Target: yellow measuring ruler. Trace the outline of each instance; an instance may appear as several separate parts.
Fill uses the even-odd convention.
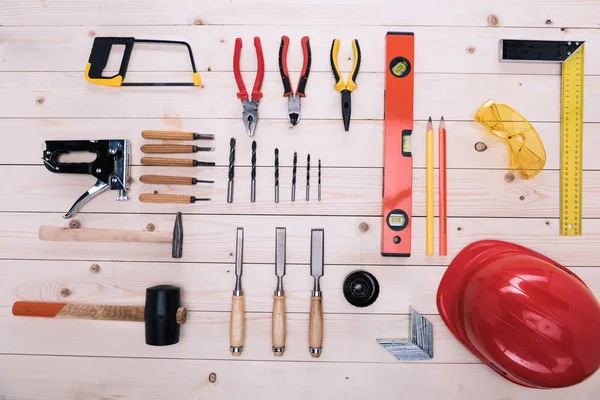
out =
[[[542,62],[562,62],[561,114],[560,195],[560,236],[580,236],[582,232],[582,191],[583,125],[584,73],[584,42],[566,41],[508,40],[500,40],[501,61]]]

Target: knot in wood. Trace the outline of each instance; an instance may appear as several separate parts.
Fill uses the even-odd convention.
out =
[[[213,383],[216,382],[217,377],[216,373],[210,373],[209,378],[209,382]]]
[[[60,295],[65,298],[70,296],[72,294],[71,290],[67,288],[64,288],[60,290]]]
[[[79,220],[75,219],[74,219],[69,222],[69,228],[73,229],[77,229],[81,228],[81,224]]]
[[[489,26],[498,26],[499,22],[499,18],[495,15],[494,14],[490,14],[487,18],[487,22]]]
[[[514,181],[515,179],[515,175],[513,173],[509,172],[505,174],[504,178],[505,182],[510,183]]]
[[[361,222],[359,225],[359,231],[363,233],[368,231],[369,230],[369,226],[368,223],[364,222]]]
[[[475,145],[475,150],[479,152],[483,152],[483,151],[487,150],[487,145],[483,142],[477,142]]]
[[[90,266],[90,271],[94,274],[96,274],[100,272],[101,268],[102,267],[98,266],[100,265],[95,263]]]
[[[146,231],[153,232],[155,229],[155,225],[152,223],[148,223],[146,226]]]
[[[45,100],[44,97],[40,96],[38,96],[35,101],[36,101],[36,104],[40,105],[44,103]]]

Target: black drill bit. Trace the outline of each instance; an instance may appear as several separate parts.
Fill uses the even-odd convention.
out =
[[[296,183],[297,163],[297,152],[294,152],[293,161],[292,181],[292,185],[291,200],[293,202],[295,201],[296,189]]]
[[[321,161],[319,158],[318,163],[318,201],[321,201]]]
[[[306,185],[306,201],[309,201],[310,195],[310,154],[308,154],[307,157],[307,166]]]
[[[279,203],[279,152],[278,148],[275,148],[274,152],[275,156],[275,174],[274,172],[275,180],[275,203]]]
[[[257,145],[255,139],[252,143],[251,164],[252,165],[251,170],[251,202],[255,202],[256,188],[256,149]]]
[[[230,142],[229,162],[228,177],[227,202],[232,204],[233,200],[233,191],[234,171],[235,153],[236,139],[231,137]]]

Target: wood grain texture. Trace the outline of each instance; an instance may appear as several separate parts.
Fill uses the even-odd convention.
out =
[[[145,203],[151,203],[166,204],[164,203],[173,204],[188,204],[193,202],[191,196],[187,195],[163,194],[139,194],[139,201]]]
[[[182,167],[194,167],[194,160],[189,158],[176,158],[154,157],[142,157],[140,161],[142,165],[149,166],[159,166]]]
[[[140,150],[144,153],[164,153],[162,154],[171,153],[194,153],[194,145],[174,144],[146,144],[141,146]]]
[[[146,139],[172,140],[194,140],[194,132],[177,131],[155,130],[142,130],[141,136]]]
[[[139,177],[141,183],[151,184],[170,185],[194,185],[194,177],[176,176],[154,175],[143,175]]]
[[[285,296],[273,296],[272,326],[272,345],[273,355],[280,357],[284,355],[286,344],[286,309]]]
[[[230,348],[233,356],[240,356],[244,344],[245,328],[245,314],[244,295],[236,296],[235,294],[232,298],[230,321]],[[241,351],[234,351],[234,348],[239,348]]]
[[[115,229],[93,229],[71,228],[47,226],[40,226],[38,239],[48,241],[79,242],[126,242],[149,243],[172,243],[173,239],[173,232],[133,231],[127,231]]]
[[[323,331],[324,327],[323,314],[322,297],[320,296],[316,297],[312,295],[310,302],[311,301],[309,319],[309,350],[311,353],[311,357],[318,358],[321,356],[321,350],[323,346]],[[313,352],[313,350],[319,350],[319,352]]]

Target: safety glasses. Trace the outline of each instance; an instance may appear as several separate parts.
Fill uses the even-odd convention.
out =
[[[510,155],[510,171],[518,170],[524,179],[530,179],[537,175],[545,166],[546,158],[545,148],[535,128],[523,116],[513,109],[505,104],[489,100],[479,108],[474,116],[475,121],[483,125],[488,132],[493,134],[503,140],[507,147]]]

